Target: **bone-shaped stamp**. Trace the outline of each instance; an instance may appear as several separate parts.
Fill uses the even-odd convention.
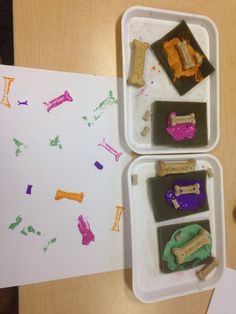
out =
[[[191,160],[183,162],[170,162],[158,161],[158,165],[157,174],[159,176],[163,176],[167,174],[168,174],[187,173],[195,170],[196,162],[196,160],[192,159]]]
[[[119,230],[119,222],[121,217],[122,211],[123,213],[124,207],[122,206],[116,206],[116,211],[115,220],[113,225],[111,229],[113,231],[119,232],[120,228]]]
[[[183,235],[183,233],[181,231],[175,235],[176,242],[177,241],[178,241],[182,239]]]
[[[148,121],[151,116],[152,116],[152,112],[148,110],[147,110],[144,115],[143,118],[144,121]]]
[[[204,267],[200,269],[200,270],[196,272],[197,277],[201,280],[204,281],[209,274],[218,266],[218,262],[216,258],[215,257],[211,257],[207,264],[203,266]]]
[[[173,127],[179,124],[189,123],[194,125],[196,124],[195,115],[194,113],[188,114],[190,115],[177,116],[175,112],[173,112],[169,115],[170,125]]]
[[[102,143],[99,143],[98,146],[102,146],[103,147],[108,151],[115,156],[115,160],[118,161],[119,161],[119,159],[122,155],[124,153],[120,152],[119,152],[110,145],[109,144],[105,142],[105,138],[104,137]]]
[[[82,203],[84,197],[84,193],[82,192],[80,193],[66,192],[62,190],[59,189],[56,191],[55,200],[60,200],[66,198],[66,199],[78,201],[80,203]]]
[[[11,84],[14,80],[14,78],[8,77],[3,77],[4,81],[4,87],[2,99],[1,98],[0,104],[2,104],[9,108],[11,107],[11,105],[8,98],[8,95],[10,91]]]
[[[175,209],[179,209],[180,207],[180,205],[176,199],[173,199],[171,200],[173,205],[175,208]]]
[[[188,242],[181,247],[179,248],[174,248],[172,249],[172,253],[176,256],[176,260],[178,264],[183,264],[185,260],[185,258],[189,256],[206,244],[209,244],[210,242],[208,235],[208,232],[204,229],[202,229],[199,233],[198,235]]]
[[[63,94],[56,98],[48,102],[44,102],[44,103],[47,107],[47,110],[48,112],[54,108],[58,106],[67,101],[73,101],[73,99],[70,95],[68,91],[65,91],[64,94]]]
[[[143,137],[147,136],[150,131],[150,128],[146,126],[145,126],[141,133],[141,134]]]
[[[207,174],[209,178],[215,177],[214,176],[214,172],[212,168],[208,168],[207,170]]]
[[[132,43],[132,59],[131,74],[128,80],[128,84],[134,85],[140,87],[142,87],[145,83],[143,76],[144,71],[145,55],[146,51],[150,45],[146,42],[142,42],[136,39],[134,39]]]
[[[198,65],[201,65],[203,61],[203,57],[200,53],[196,52],[195,53],[193,56],[195,61]]]
[[[174,188],[176,197],[177,196],[184,194],[198,194],[196,195],[200,194],[200,184],[198,183],[196,183],[192,185],[183,186],[175,185]]]
[[[182,62],[183,68],[185,70],[187,70],[192,68],[196,65],[195,64],[192,59],[189,53],[187,46],[187,42],[185,41],[180,41],[176,46],[177,49]]]

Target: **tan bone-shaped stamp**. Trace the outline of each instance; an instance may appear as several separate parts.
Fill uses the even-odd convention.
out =
[[[209,274],[218,266],[218,262],[216,258],[215,257],[211,257],[211,258],[206,265],[202,266],[204,267],[200,269],[200,270],[196,272],[197,277],[201,280],[204,281]]]
[[[208,235],[208,233],[206,230],[202,229],[197,236],[196,236],[181,247],[179,248],[174,248],[172,249],[172,253],[176,256],[176,260],[178,264],[183,264],[185,260],[185,258],[192,254],[199,249],[204,245],[209,244],[210,242]]]
[[[172,127],[173,127],[179,124],[190,123],[194,125],[196,124],[195,114],[194,113],[190,113],[192,114],[186,115],[178,116],[174,114],[171,114],[170,117],[170,123]]]
[[[134,39],[132,43],[132,59],[131,74],[128,80],[128,84],[134,85],[140,87],[142,87],[145,83],[144,79],[143,78],[144,71],[145,55],[146,51],[149,47],[150,46],[147,42],[142,42],[136,39]]]
[[[186,70],[193,68],[195,65],[195,64],[190,55],[188,50],[187,43],[186,41],[181,41],[183,42],[179,42],[176,46],[177,49],[181,60],[182,61],[183,69]]]
[[[191,160],[183,162],[170,162],[160,161],[158,162],[158,166],[157,175],[162,176],[169,174],[186,173],[191,172],[195,170],[196,162],[196,160],[192,159]]]
[[[174,187],[175,195],[178,196],[185,194],[194,194],[199,195],[200,193],[200,184],[198,183],[196,183],[192,185],[183,186],[175,185]]]

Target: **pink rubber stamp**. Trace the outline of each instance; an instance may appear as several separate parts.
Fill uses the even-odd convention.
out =
[[[118,161],[119,161],[119,159],[122,155],[124,153],[120,152],[119,152],[110,145],[109,144],[105,142],[105,138],[104,137],[102,143],[98,144],[98,146],[102,146],[103,147],[108,151],[115,156],[115,160]]]
[[[168,125],[166,129],[167,133],[176,141],[181,141],[185,139],[193,139],[195,135],[196,131],[196,122],[195,115],[196,114],[192,113],[188,115],[178,116],[177,117],[176,112],[170,112],[168,116]]]
[[[67,101],[73,101],[73,99],[70,95],[68,91],[65,91],[64,94],[63,94],[56,98],[48,102],[44,102],[44,103],[47,107],[47,110],[48,112],[54,108],[58,106]]]
[[[93,233],[90,228],[90,226],[87,220],[81,215],[78,218],[78,224],[77,226],[82,236],[82,244],[85,245],[89,245],[91,241],[95,241],[95,237]]]

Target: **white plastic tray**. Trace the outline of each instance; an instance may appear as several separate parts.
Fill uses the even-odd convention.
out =
[[[135,294],[142,302],[149,303],[184,295],[196,292],[214,288],[221,277],[226,267],[225,246],[224,211],[223,184],[223,175],[221,166],[218,160],[210,154],[192,154],[186,156],[182,155],[144,156],[138,158],[132,162],[128,170],[128,184],[130,204],[131,225],[132,253],[133,289]],[[156,164],[158,160],[173,161],[184,161],[190,159],[194,159],[197,161],[196,170],[212,168],[215,174],[213,178],[207,178],[207,193],[210,211],[208,211],[162,222],[155,222],[151,203],[148,196],[147,179],[156,176]],[[200,266],[190,270],[165,274],[160,272],[157,227],[166,225],[191,222],[205,219],[209,219],[213,244],[212,251],[212,255],[218,257],[219,265],[208,278],[204,282],[200,282],[194,273],[199,269],[203,266]],[[139,180],[139,185],[131,185],[131,176],[137,173]]]
[[[219,115],[219,44],[218,31],[215,24],[208,17],[200,15],[135,6],[128,9],[124,14],[122,18],[122,39],[123,73],[124,107],[124,117],[125,139],[129,147],[138,154],[161,154],[192,153],[209,152],[218,144],[220,130]],[[187,22],[196,39],[214,67],[215,71],[183,96],[179,95],[175,88],[162,67],[157,64],[158,60],[149,48],[146,53],[144,76],[145,82],[144,91],[135,87],[127,85],[127,81],[130,69],[131,49],[130,44],[134,38],[147,42],[151,44],[162,37],[176,26],[183,19]],[[207,102],[208,143],[209,145],[195,148],[180,148],[164,146],[157,146],[152,143],[151,136],[151,131],[146,138],[140,134],[145,126],[151,127],[151,121],[145,122],[142,118],[146,110],[151,110],[151,105],[156,100],[187,101],[192,101]],[[152,66],[156,66],[157,70],[152,70]]]

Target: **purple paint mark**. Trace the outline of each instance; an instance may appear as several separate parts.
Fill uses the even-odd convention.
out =
[[[143,89],[145,88],[140,88],[137,93],[136,96],[139,96],[144,95],[145,90]],[[149,96],[147,95],[145,94],[145,96]]]
[[[172,183],[172,189],[168,190],[165,196],[168,203],[172,205],[172,200],[177,200],[178,204],[179,203],[180,207],[178,210],[188,211],[189,210],[194,211],[203,206],[206,198],[206,195],[204,191],[203,182],[202,180],[196,181],[178,180],[174,180]],[[175,185],[182,186],[186,186],[196,184],[197,182],[200,186],[199,191],[200,189],[200,194],[184,194],[177,196],[175,194],[174,187]]]
[[[95,161],[94,164],[97,169],[102,170],[103,169],[103,165],[97,161]]]
[[[168,126],[166,129],[167,133],[175,140],[177,141],[181,141],[185,139],[192,139],[195,135],[196,131],[196,127],[195,124],[189,123],[177,124],[174,126],[171,125],[171,123],[170,116],[175,115],[177,114],[175,112],[171,112],[168,116]]]
[[[33,185],[30,185],[28,184],[26,192],[26,194],[31,194]]]
[[[52,100],[47,103],[48,102],[44,102],[44,103],[47,107],[47,110],[48,112],[54,108],[58,106],[67,101],[73,101],[73,99],[70,95],[68,91],[65,91],[64,94],[63,94],[56,98]]]
[[[104,137],[102,143],[98,144],[98,146],[102,146],[103,147],[108,151],[115,156],[115,160],[118,161],[119,161],[119,159],[122,155],[124,153],[120,152],[119,152],[112,147],[112,146],[105,142],[105,138]]]
[[[24,105],[28,106],[28,101],[27,100],[25,101],[17,101],[18,103],[18,105]]]
[[[79,230],[82,235],[82,244],[85,245],[89,245],[91,241],[95,241],[95,237],[93,233],[90,228],[90,226],[87,220],[81,215],[78,218],[78,222],[77,226]]]

